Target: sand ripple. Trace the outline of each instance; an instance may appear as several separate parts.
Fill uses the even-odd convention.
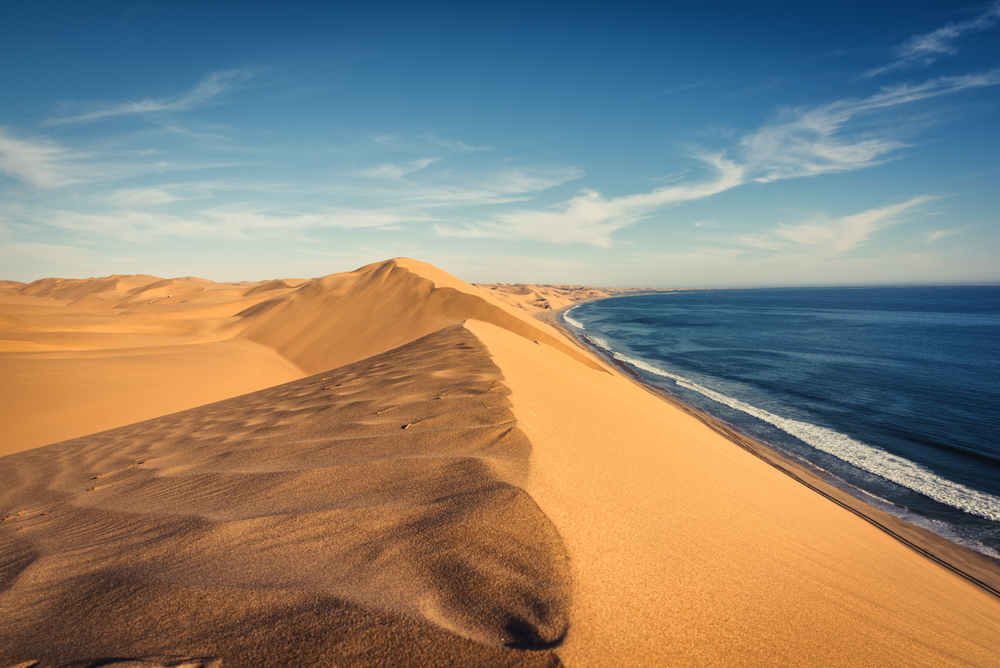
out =
[[[528,472],[531,444],[517,428],[501,375],[481,343],[463,325],[455,325],[383,354],[326,373],[218,403],[11,456],[0,474],[0,508],[8,519],[0,546],[0,605],[9,621],[0,632],[0,660],[40,660],[39,665],[82,665],[114,659],[125,665],[362,665],[557,665],[551,650],[567,635],[571,584],[567,557],[557,530],[521,486]]]

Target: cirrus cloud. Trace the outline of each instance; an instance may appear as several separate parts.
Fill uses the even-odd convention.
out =
[[[93,121],[111,117],[146,114],[156,112],[186,111],[207,104],[212,100],[247,80],[252,75],[248,70],[231,69],[212,72],[191,89],[179,95],[159,99],[147,98],[134,102],[119,102],[85,105],[85,109],[77,113],[49,118],[42,123],[49,126]]]
[[[996,2],[971,20],[948,24],[931,32],[914,36],[895,48],[896,58],[889,63],[866,71],[863,76],[870,77],[905,68],[921,66],[926,67],[944,56],[955,55],[957,52],[956,41],[965,34],[984,31],[990,29],[1000,21],[1000,2]]]

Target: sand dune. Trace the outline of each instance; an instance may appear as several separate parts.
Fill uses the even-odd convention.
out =
[[[255,286],[251,288],[244,293],[244,296],[250,296],[261,293],[268,292],[275,290],[281,290],[295,287],[295,282],[288,282],[281,280],[271,280]]]
[[[197,278],[165,279],[144,275],[81,279],[43,279],[0,295],[0,455],[79,436],[235,396],[363,359],[469,318],[481,319],[559,348],[584,364],[600,367],[550,327],[510,308],[442,271],[414,260],[398,259],[308,281],[293,279],[258,283],[220,284]]]
[[[257,390],[304,376],[304,372],[271,349],[222,333],[226,319],[275,293],[244,297],[247,288],[193,279],[162,280],[148,275],[81,280],[46,279],[0,293],[0,455],[6,454],[134,422]]]
[[[333,275],[314,280],[295,291],[261,303],[240,314],[237,326],[239,336],[273,349],[302,368],[313,373],[366,358],[465,319],[475,319],[493,323],[526,338],[551,345],[591,368],[602,367],[561,337],[551,327],[513,310],[472,287],[427,264],[406,258],[366,266],[354,272]]]
[[[482,344],[459,324],[353,365],[239,398],[4,458],[1,504],[18,506],[5,523],[6,590],[0,600],[6,609],[16,600],[17,613],[0,633],[0,658],[60,662],[157,655],[225,658],[225,666],[316,665],[398,664],[402,657],[448,658],[466,665],[504,665],[516,660],[519,665],[551,665],[555,658],[543,648],[561,640],[568,627],[570,586],[568,562],[557,531],[520,486],[527,475],[531,445],[515,426],[507,390]]]
[[[1000,599],[936,564],[857,515],[833,503],[719,435],[703,423],[620,376],[591,373],[549,349],[533,347],[486,323],[469,323],[469,329],[485,343],[511,391],[519,426],[532,443],[532,472],[526,488],[558,528],[572,560],[574,606],[570,634],[558,655],[569,665],[691,665],[899,666],[994,665],[1000,653]],[[993,575],[995,584],[1000,570],[983,556],[954,547]]]
[[[4,387],[21,387],[22,411],[40,423],[49,409],[74,425],[110,397],[123,419],[142,409],[124,400],[173,364],[187,377],[164,378],[163,387],[227,389],[218,379],[241,366],[292,382],[0,458],[0,610],[0,666],[13,665],[281,666],[286,665],[610,666],[649,665],[990,666],[1000,654],[1000,598],[987,590],[1000,585],[1000,568],[985,558],[825,494],[819,482],[724,436],[725,430],[661,399],[519,308],[418,261],[398,259],[306,282],[212,285],[160,305],[127,301],[161,279],[116,279],[114,287],[50,283],[27,296],[15,285],[0,294],[4,343],[50,347],[1,354]],[[121,285],[128,308],[72,306],[70,300],[118,292]],[[111,377],[41,400],[42,392],[108,370],[135,385]],[[47,361],[53,364],[49,380],[29,381]]]
[[[475,284],[478,288],[507,305],[534,315],[540,312],[555,312],[577,303],[619,295],[652,292],[670,292],[674,289],[652,288],[601,288],[572,285],[549,285],[494,283],[490,284]]]

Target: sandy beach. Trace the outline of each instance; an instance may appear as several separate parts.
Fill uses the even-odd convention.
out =
[[[561,331],[554,314],[573,303],[614,293],[580,286],[471,285],[426,263],[400,258],[317,279],[232,283],[136,276],[0,284],[0,605],[0,666],[650,666],[763,665],[806,666],[1000,666],[1000,568],[984,557],[863,504],[803,468],[717,422],[635,381]]]

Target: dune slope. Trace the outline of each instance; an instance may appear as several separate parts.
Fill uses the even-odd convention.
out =
[[[222,660],[224,666],[303,665],[555,665],[559,660],[546,648],[560,644],[569,626],[570,569],[557,531],[521,487],[527,475],[530,446],[515,424],[500,373],[476,338],[456,324],[397,349],[336,370],[238,398],[3,458],[0,505],[4,510],[0,607],[6,611],[0,634],[0,657],[9,662],[36,660],[43,666],[121,658],[160,656]]]
[[[74,354],[143,360],[146,338],[174,341],[175,351],[209,345],[247,345],[311,376],[220,402],[0,458],[0,610],[0,664],[39,661],[41,665],[201,665],[657,666],[754,665],[835,666],[992,666],[1000,654],[1000,599],[957,573],[969,564],[999,583],[996,565],[967,550],[950,570],[898,539],[881,520],[817,492],[711,426],[631,381],[546,325],[429,265],[401,258],[308,282],[264,283],[204,289],[173,303],[138,304],[124,311],[77,310],[65,332],[35,331],[51,307],[33,302],[8,313],[7,341],[78,347]],[[101,337],[111,334],[130,346],[101,352],[78,323]]]
[[[79,280],[45,279],[0,292],[0,456],[174,412],[286,382],[307,374],[271,349],[224,333],[223,329],[236,313],[282,292],[278,290],[245,297],[246,287],[188,278],[168,280],[142,275]]]
[[[820,666],[991,666],[1000,654],[1000,599],[923,556],[862,517],[824,497],[619,374],[596,374],[549,348],[536,346],[486,322],[467,325],[486,346],[512,392],[513,411],[533,447],[531,474],[525,487],[558,528],[571,558],[574,602],[571,631],[558,653],[567,665],[696,666],[749,665]],[[999,569],[982,555],[951,545],[995,577]]]
[[[466,319],[480,319],[553,346],[597,369],[600,365],[562,339],[550,326],[540,323],[438,269],[414,260],[400,258],[309,281],[292,279],[240,284],[219,284],[196,278],[161,279],[145,275],[79,279],[42,279],[27,285],[12,285],[0,294],[0,455],[124,425],[268,387],[370,357]]]
[[[506,306],[492,297],[430,265],[412,259],[399,258],[363,267],[353,272],[331,275],[315,280],[295,291],[257,305],[240,314],[239,336],[273,349],[302,368],[313,373],[355,361],[392,348],[456,322],[473,319],[492,323],[527,339],[540,341],[552,346],[590,368],[603,369],[594,360],[568,343],[548,326]]]

